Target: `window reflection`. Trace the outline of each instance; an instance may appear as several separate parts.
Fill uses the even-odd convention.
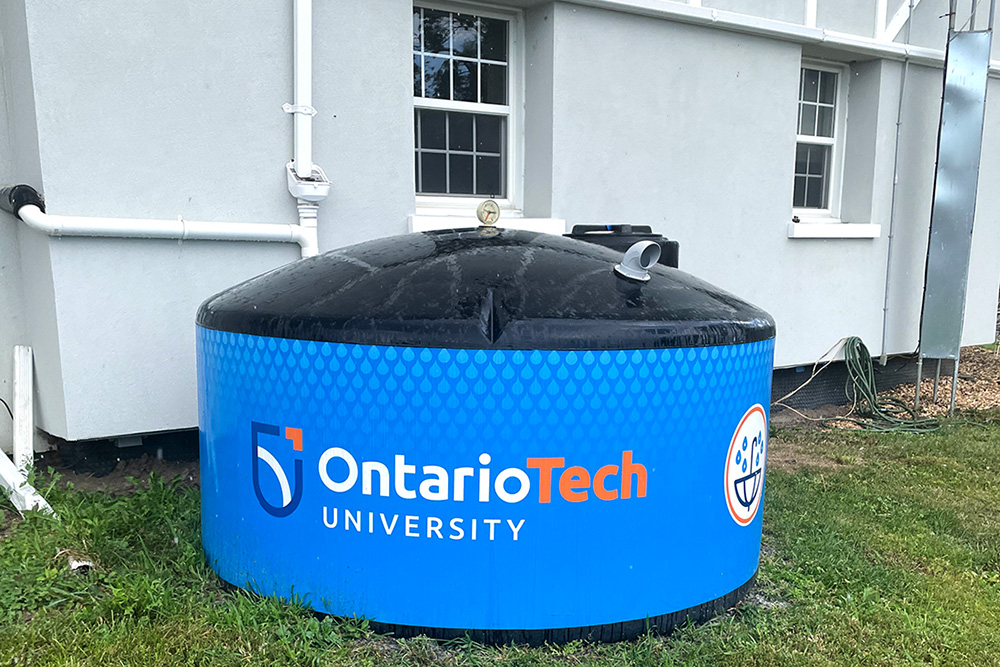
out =
[[[506,197],[506,175],[509,90],[509,21],[466,13],[447,11],[417,6],[413,11],[414,124],[416,189],[419,194]]]

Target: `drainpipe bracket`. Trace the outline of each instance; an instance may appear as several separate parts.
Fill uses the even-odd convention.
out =
[[[289,103],[284,103],[282,106],[283,111],[290,114],[300,114],[312,117],[318,114],[317,110],[313,107],[309,105],[297,105]]]

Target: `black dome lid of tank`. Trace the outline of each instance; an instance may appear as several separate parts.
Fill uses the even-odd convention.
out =
[[[344,343],[437,348],[585,350],[669,348],[741,344],[773,338],[776,330],[770,315],[726,292],[681,271],[657,264],[650,268],[650,281],[640,282],[618,276],[613,267],[623,259],[621,253],[597,245],[553,235],[496,228],[482,227],[408,234],[366,242],[295,262],[237,285],[205,301],[196,318],[200,326],[223,331],[281,338]]]

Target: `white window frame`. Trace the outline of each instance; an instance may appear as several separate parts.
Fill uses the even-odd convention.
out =
[[[828,138],[796,134],[795,148],[796,152],[800,143],[831,146],[828,204],[827,209],[793,207],[793,214],[800,222],[839,223],[842,198],[842,192],[844,153],[846,143],[849,78],[850,71],[848,66],[831,62],[803,59],[798,70],[798,81],[801,82],[802,69],[811,69],[838,74],[835,105],[834,138]],[[798,127],[799,107],[801,92],[800,83],[796,88],[796,131]],[[792,157],[792,177],[794,189],[794,167],[795,153]]]
[[[496,199],[506,217],[520,217],[523,180],[523,130],[521,113],[523,92],[523,55],[521,51],[523,43],[523,12],[486,5],[427,0],[426,2],[412,2],[412,8],[420,7],[437,10],[471,14],[478,16],[508,21],[508,78],[507,105],[502,105],[434,99],[413,96],[414,110],[419,108],[505,116],[507,120],[505,169],[506,197]],[[416,196],[417,214],[421,216],[475,216],[475,208],[484,200],[483,196],[428,195],[416,193],[416,176],[415,172],[414,189]]]

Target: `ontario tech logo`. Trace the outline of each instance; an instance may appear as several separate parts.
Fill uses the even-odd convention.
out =
[[[758,510],[763,492],[767,429],[766,417],[762,406],[758,404],[750,408],[743,417],[733,436],[728,452],[725,473],[725,496],[730,514],[737,523],[744,526],[751,523]]]
[[[302,497],[303,463],[301,458],[296,457],[294,461],[294,492],[290,487],[287,475],[273,454],[258,443],[260,434],[268,436],[279,436],[281,429],[276,425],[257,422],[251,422],[251,453],[253,486],[257,499],[264,510],[275,517],[284,517],[290,515],[298,506]],[[270,467],[277,479],[283,500],[281,506],[275,506],[267,501],[261,489],[260,480],[260,463],[261,459]],[[302,452],[302,429],[285,427],[284,432],[285,440],[290,441],[292,450],[296,452]]]

